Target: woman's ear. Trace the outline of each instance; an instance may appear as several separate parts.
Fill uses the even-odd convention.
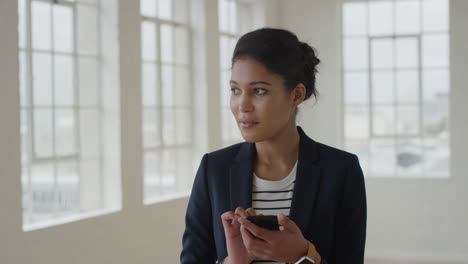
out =
[[[296,85],[296,86],[293,90],[291,96],[293,105],[296,107],[303,102],[305,97],[306,91],[304,84],[300,83]]]

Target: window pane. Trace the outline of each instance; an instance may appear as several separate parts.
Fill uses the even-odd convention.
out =
[[[370,174],[373,176],[394,176],[395,174],[396,159],[395,142],[393,139],[372,139],[370,145]]]
[[[229,81],[230,81],[231,73],[229,70],[225,70],[220,73],[220,86],[221,106],[224,107],[229,107],[230,105],[230,99],[231,93]]]
[[[49,218],[51,213],[54,211],[55,200],[54,197],[54,169],[53,164],[49,163],[33,164],[31,169],[32,171],[31,179],[32,183],[31,187],[32,189],[32,207],[34,214],[31,216],[35,217],[31,220],[37,221]]]
[[[47,54],[33,53],[33,99],[34,105],[38,106],[51,105],[52,103],[52,88],[51,73],[52,67],[51,62],[52,58],[51,55]]]
[[[398,111],[397,116],[398,114],[397,121],[397,130],[399,135],[417,135],[419,132],[419,105],[409,106],[404,105],[406,106],[398,106],[397,111]]]
[[[371,47],[372,67],[375,69],[386,69],[394,67],[393,57],[394,58],[393,40],[388,38],[383,39],[376,39],[371,42]]]
[[[162,61],[165,62],[172,62],[174,61],[173,46],[173,30],[172,26],[163,24],[160,29],[161,31],[161,53]]]
[[[28,133],[31,133],[30,128],[29,116],[28,116],[30,112],[26,110],[21,110],[20,130],[21,138],[21,160],[23,165],[29,164],[30,160],[30,150],[29,152],[30,144],[30,134]]]
[[[369,32],[371,36],[376,35],[388,35],[393,33],[393,1],[374,1],[369,3]]]
[[[349,73],[345,73],[345,78],[344,82],[345,90],[345,104],[369,104],[369,95],[368,76],[367,72],[351,72]]]
[[[373,109],[373,131],[374,135],[381,136],[379,135],[385,136],[383,135],[389,136],[394,135],[395,131],[395,111],[393,106],[375,106]]]
[[[422,176],[423,162],[422,142],[418,137],[414,139],[399,139],[397,147],[397,174],[401,176]]]
[[[99,74],[98,63],[97,59],[82,57],[78,59],[79,65],[78,64],[79,70],[79,96],[80,94],[79,102],[81,106],[93,106],[97,105],[100,100],[100,95],[98,86],[99,80]]]
[[[18,16],[19,22],[18,27],[19,47],[22,48],[26,48],[26,38],[27,34],[26,21],[27,16],[26,15],[26,0],[19,0],[18,3]]]
[[[170,106],[174,105],[174,79],[173,72],[174,70],[172,66],[164,65],[162,67],[162,98],[163,102],[162,102],[164,106]]]
[[[176,130],[177,144],[189,144],[191,140],[192,123],[191,122],[191,111],[187,108],[178,108],[175,110],[176,118]]]
[[[397,34],[415,34],[420,32],[420,1],[409,0],[411,1],[396,1],[396,17],[395,19],[396,27],[395,29]]]
[[[54,5],[53,9],[54,33],[53,31],[54,39],[54,50],[62,52],[73,52],[73,18],[72,9],[68,7],[58,5]]]
[[[189,34],[187,29],[182,27],[176,27],[175,30],[175,50],[177,51],[175,55],[175,62],[179,64],[181,64],[188,65],[190,60],[189,55]]]
[[[345,69],[366,69],[368,66],[368,40],[365,38],[354,38],[350,39],[344,39],[344,63]]]
[[[160,169],[162,165],[161,159],[161,155],[157,152],[144,152],[144,191],[146,199],[153,197],[157,197],[157,195],[161,193],[161,186]]]
[[[414,70],[409,71],[399,71],[396,73],[397,85],[397,99],[399,103],[417,103],[419,100],[419,80],[418,71]]]
[[[230,69],[231,65],[231,60],[232,50],[230,50],[230,38],[226,36],[221,35],[219,44],[220,46],[220,66],[221,70],[225,70]]]
[[[156,65],[151,63],[144,63],[142,69],[142,79],[143,89],[142,94],[143,98],[143,104],[149,106],[155,106],[157,103],[157,72]]]
[[[233,34],[238,34],[238,30],[237,13],[237,3],[234,1],[228,1],[229,17],[229,32]]]
[[[395,40],[396,56],[396,67],[403,68],[414,68],[418,67],[418,43],[416,38],[398,38]]]
[[[372,96],[374,104],[389,104],[395,102],[395,98],[394,77],[393,72],[389,72],[385,71],[386,72],[372,72]]]
[[[74,213],[74,211],[79,209],[80,196],[79,182],[78,169],[78,165],[76,161],[70,161],[57,164],[57,173],[58,177],[57,192],[57,199],[58,209],[63,216],[65,212],[66,213]]]
[[[430,102],[437,103],[437,101],[442,100],[448,98],[449,94],[449,71],[446,69],[439,70],[425,70],[423,73],[423,97],[425,102],[428,103]]]
[[[345,134],[346,138],[369,138],[369,110],[367,106],[347,106],[345,114]]]
[[[32,47],[35,49],[42,49],[51,50],[51,31],[52,27],[51,20],[51,7],[49,3],[47,3],[36,1],[32,1],[31,6],[31,14],[32,36]]]
[[[143,22],[141,26],[141,40],[142,38],[141,44],[142,60],[152,61],[156,60],[157,41],[156,38],[156,27],[154,23],[148,22]]]
[[[187,106],[191,105],[191,94],[192,90],[190,86],[190,80],[189,71],[187,68],[183,67],[178,67],[174,70],[176,70],[175,83],[175,100],[174,104],[176,105],[183,106]]]
[[[343,6],[343,30],[344,34],[349,36],[356,35],[363,35],[367,34],[367,22],[366,24],[367,8],[366,3],[345,3]]]
[[[165,193],[170,193],[174,191],[175,191],[176,175],[177,162],[177,158],[176,153],[177,153],[177,149],[173,149],[175,150],[164,150],[162,153],[161,176],[162,192]]]
[[[450,162],[449,141],[448,136],[446,133],[445,136],[439,137],[432,137],[424,138],[424,160],[424,164],[425,174],[429,176],[436,177],[447,177],[450,172]]]
[[[158,118],[158,111],[154,108],[149,108],[149,107],[143,109],[143,130],[144,144],[144,148],[148,148],[155,147],[159,145],[160,145],[160,136],[159,129],[158,129],[161,123],[160,122]]]
[[[78,0],[79,3],[83,3],[88,4],[95,5],[101,0]],[[74,2],[76,0],[70,0],[70,1]]]
[[[424,130],[424,135],[429,137],[440,138],[447,138],[448,134],[449,126],[448,128],[449,120],[449,102],[448,98],[440,100],[436,102],[432,101],[432,102],[424,102],[423,118]]]
[[[229,28],[229,11],[228,7],[227,0],[219,0],[218,3],[218,9],[219,27],[219,31],[224,32],[228,32]]]
[[[74,103],[74,73],[73,60],[71,56],[59,55],[55,55],[54,58],[54,72],[55,70],[54,76],[55,82],[54,86],[55,104],[62,106],[72,106]]]
[[[56,110],[55,123],[56,143],[55,141],[56,147],[56,155],[62,156],[67,155],[71,155],[76,153],[76,137],[75,132],[76,127],[75,123],[74,110],[64,110]]]
[[[157,7],[158,15],[159,17],[165,19],[171,19],[172,17],[172,0],[158,0],[158,9]]]
[[[33,119],[34,117],[34,145],[35,155],[38,157],[50,157],[54,154],[53,145],[53,131],[52,114],[52,110],[37,109],[39,110],[34,110]]]
[[[449,39],[447,34],[438,34],[436,35],[424,35],[422,38],[422,56],[423,66],[428,67],[438,66],[447,67],[449,64]]]
[[[81,109],[80,112],[80,131],[79,129],[80,137],[80,154],[82,158],[87,160],[92,159],[99,159],[100,149],[101,136],[100,123],[101,121],[99,111],[95,109]]]
[[[97,12],[95,8],[91,8],[86,6],[78,5],[77,10],[78,17],[77,18],[78,24],[77,28],[78,38],[78,52],[81,54],[94,55],[98,55],[98,29],[99,25],[98,16]]]
[[[424,31],[447,31],[449,26],[449,0],[422,0],[423,10],[423,27]]]
[[[163,138],[164,144],[168,145],[172,145],[176,143],[176,137],[175,139],[176,134],[175,125],[175,116],[174,109],[172,108],[166,107],[164,108],[163,109],[163,120],[162,124],[163,132]]]
[[[237,12],[238,30],[237,30],[239,34],[244,34],[251,30],[254,23],[252,22],[252,18],[253,18],[251,5],[248,3],[240,3],[237,7]]]
[[[140,11],[141,15],[146,16],[150,16],[155,17],[156,15],[156,1],[158,0],[140,0]]]

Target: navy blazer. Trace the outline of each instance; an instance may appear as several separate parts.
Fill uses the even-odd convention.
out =
[[[356,155],[316,142],[308,137],[300,127],[298,127],[300,137],[299,152],[296,179],[289,217],[297,224],[306,239],[313,243],[320,254],[324,264],[364,264],[367,209],[364,177]],[[239,206],[245,209],[252,206],[252,181],[256,151],[255,144],[244,142],[204,155],[196,175],[186,214],[186,225],[182,243],[183,247],[180,258],[182,264],[195,264],[214,263],[227,257],[227,251],[224,231],[221,216],[225,211],[233,211]]]

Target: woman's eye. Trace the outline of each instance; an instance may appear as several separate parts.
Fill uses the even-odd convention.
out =
[[[267,89],[261,88],[255,88],[255,93],[258,95],[263,95],[267,93]]]
[[[238,88],[231,88],[231,93],[235,95],[239,94],[240,92]]]

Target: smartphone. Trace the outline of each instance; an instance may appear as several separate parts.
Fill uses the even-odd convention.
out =
[[[258,226],[266,229],[273,230],[280,230],[278,222],[277,217],[276,215],[258,215],[256,216],[246,216],[246,220],[247,219]]]

